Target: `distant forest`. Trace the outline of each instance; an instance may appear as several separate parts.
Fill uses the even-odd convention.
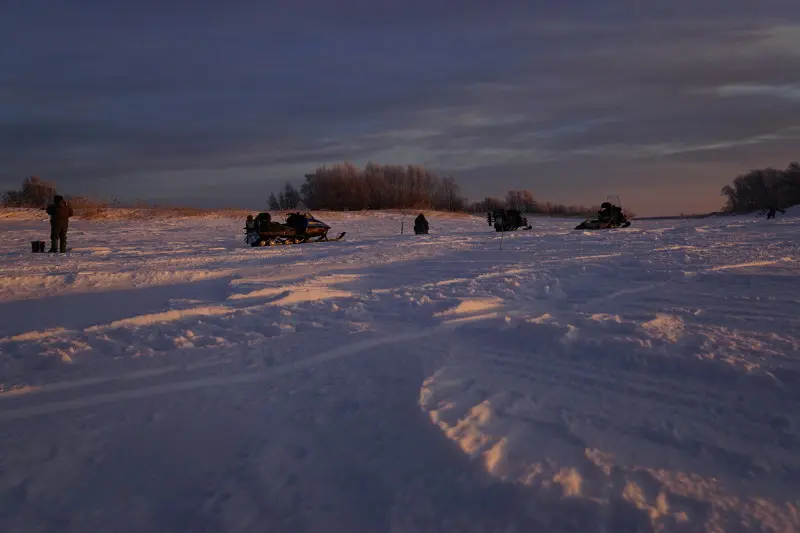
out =
[[[539,200],[529,190],[511,190],[503,197],[487,197],[479,201],[468,202],[455,179],[450,176],[441,177],[420,166],[382,165],[369,163],[362,169],[346,162],[328,167],[324,166],[307,175],[299,190],[287,182],[280,192],[269,194],[268,205],[271,210],[294,210],[301,201],[311,210],[418,209],[483,212],[498,208],[510,208],[533,214],[551,214],[563,216],[583,216],[596,213],[600,206],[565,205]],[[771,208],[785,208],[800,204],[800,164],[794,161],[784,170],[771,168],[751,170],[735,178],[732,183],[723,187],[720,193],[727,199],[723,212],[743,213],[767,210]],[[51,201],[57,190],[54,183],[32,176],[24,179],[20,189],[7,191],[0,198],[0,203],[5,207],[22,207],[41,208]],[[66,196],[74,207],[107,207],[109,203],[82,197]],[[111,205],[119,205],[115,199]]]
[[[483,212],[502,207],[517,209],[531,214],[578,215],[582,216],[596,213],[600,206],[566,205],[538,200],[530,190],[511,190],[503,197],[488,197],[471,203],[461,194],[459,186],[453,177],[440,177],[420,166],[380,165],[371,163],[360,169],[348,162],[328,167],[324,166],[307,175],[299,191],[288,182],[282,191],[269,197],[269,209],[293,209],[301,200],[309,209],[351,210],[372,209],[426,209]],[[785,170],[771,168],[751,170],[735,178],[731,184],[723,187],[720,193],[727,198],[722,211],[732,213],[763,211],[772,208],[784,208],[800,204],[800,163],[791,163]]]
[[[308,209],[344,210],[423,209],[458,211],[485,212],[495,208],[513,208],[529,213],[534,213],[583,216],[597,211],[600,206],[568,205],[536,200],[531,190],[510,190],[504,198],[487,197],[482,200],[470,203],[462,194],[459,185],[452,176],[441,177],[420,166],[384,165],[369,163],[362,170],[348,161],[328,167],[324,166],[307,175],[299,190],[290,183],[286,183],[281,191],[270,194],[268,202],[270,210],[280,210],[294,209],[301,200]]]
[[[784,208],[800,204],[800,164],[793,162],[784,170],[770,168],[751,170],[735,178],[731,184],[723,187],[721,193],[727,200],[724,211],[734,213],[742,213],[765,210],[772,208]]]

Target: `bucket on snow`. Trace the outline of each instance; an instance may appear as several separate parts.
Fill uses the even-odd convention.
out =
[[[31,241],[32,251],[34,253],[40,253],[45,252],[45,241]]]

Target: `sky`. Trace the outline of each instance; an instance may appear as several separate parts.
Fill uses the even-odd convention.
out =
[[[437,173],[454,176],[469,199],[504,195],[507,189],[530,189],[538,199],[567,203],[596,204],[613,194],[640,216],[704,212],[722,207],[721,187],[750,168],[783,167],[800,158],[800,11],[795,0],[460,0],[381,0],[219,0],[111,2],[104,0],[4,0],[0,22],[0,190],[17,189],[25,176],[36,175],[56,183],[61,192],[186,205],[262,207],[269,193],[288,180],[298,186],[315,168],[340,162],[424,165]]]

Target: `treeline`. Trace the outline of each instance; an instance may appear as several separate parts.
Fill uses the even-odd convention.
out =
[[[469,204],[452,176],[441,177],[420,166],[382,165],[369,163],[362,170],[347,162],[328,167],[324,166],[307,175],[299,190],[288,182],[280,192],[270,194],[268,202],[270,210],[288,210],[297,208],[301,202],[309,209],[345,210],[416,209],[485,212],[498,208],[518,209],[526,213],[565,216],[584,216],[596,213],[600,206],[566,205],[537,200],[530,190],[510,190],[504,198],[490,197]],[[721,193],[727,200],[724,210],[731,213],[750,212],[775,208],[784,208],[800,204],[800,163],[793,162],[784,170],[770,168],[752,170],[735,178],[732,183],[722,188]],[[55,184],[33,176],[24,178],[21,189],[3,192],[0,202],[6,207],[41,208],[52,202],[57,192]],[[111,203],[64,195],[75,206],[91,207],[117,205],[116,199]]]
[[[413,208],[418,209],[463,210],[467,205],[454,178],[438,176],[420,166],[381,165],[369,163],[362,170],[349,162],[329,166],[324,166],[305,176],[305,180],[298,191],[288,183],[278,195],[272,194],[269,201],[271,208],[292,209],[299,199],[310,209],[348,210]]]
[[[77,212],[82,216],[87,216],[100,213],[110,207],[120,205],[116,197],[110,201],[105,201],[82,196],[71,195],[58,192],[56,186],[53,182],[43,180],[36,176],[29,176],[23,180],[21,189],[7,191],[0,196],[0,204],[4,207],[41,209],[52,203],[56,195],[61,194]]]
[[[370,163],[361,169],[348,162],[323,167],[308,175],[299,190],[288,182],[280,192],[270,194],[268,203],[271,210],[292,210],[301,202],[309,209],[341,210],[386,209],[425,209],[480,212],[500,208],[513,208],[529,213],[538,213],[560,215],[584,215],[598,211],[599,207],[571,206],[536,201],[531,191],[509,191],[504,199],[488,197],[480,201],[469,203],[462,194],[459,186],[452,176],[441,177],[420,166],[382,165]]]
[[[800,204],[800,164],[793,162],[786,169],[782,170],[772,168],[752,170],[735,178],[731,184],[723,187],[721,193],[726,199],[725,212],[738,213],[766,210],[773,208],[784,208]]]
[[[51,203],[57,192],[54,184],[43,180],[36,176],[29,176],[23,180],[21,189],[6,191],[2,196],[2,205],[5,207],[30,208],[41,208]]]

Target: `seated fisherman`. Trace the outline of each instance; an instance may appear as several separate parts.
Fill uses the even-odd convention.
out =
[[[257,215],[254,221],[254,232],[259,233],[269,231],[269,226],[271,221],[271,217],[269,213],[263,212]]]
[[[414,224],[414,230],[416,235],[423,234],[428,234],[429,226],[427,221],[421,212],[416,218]]]
[[[612,205],[608,202],[604,202],[601,204],[601,208],[598,212],[598,219],[601,221],[606,221],[611,219],[611,211]]]
[[[286,225],[294,229],[298,234],[302,234],[306,233],[308,226],[308,219],[303,215],[298,212],[289,214],[287,217]]]

